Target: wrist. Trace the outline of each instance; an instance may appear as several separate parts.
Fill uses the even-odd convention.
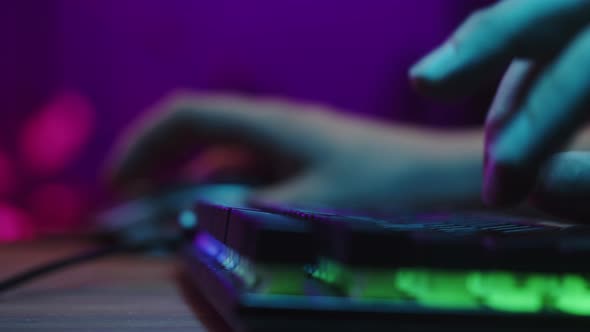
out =
[[[481,197],[483,168],[483,132],[480,130],[465,130],[456,132],[442,134],[439,139],[441,146],[440,150],[437,154],[440,161],[440,173],[438,177],[440,181],[439,185],[444,189],[441,199],[453,206],[470,207],[482,207]]]

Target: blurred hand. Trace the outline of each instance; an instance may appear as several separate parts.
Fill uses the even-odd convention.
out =
[[[131,187],[139,183],[150,184],[156,172],[166,163],[172,162],[174,167],[197,147],[210,146],[231,146],[235,154],[236,148],[246,150],[254,159],[254,165],[268,166],[272,169],[295,164],[297,167],[253,191],[251,199],[266,203],[329,207],[344,207],[352,209],[395,209],[401,207],[430,207],[442,204],[459,204],[476,197],[479,190],[481,139],[479,133],[437,133],[424,130],[387,125],[342,115],[317,105],[301,104],[275,99],[250,99],[224,95],[186,95],[174,97],[163,103],[136,125],[121,141],[111,165],[111,180],[119,188]],[[213,158],[197,158],[197,163],[205,163]],[[215,174],[214,166],[209,165],[207,174]]]
[[[410,75],[419,90],[431,95],[446,97],[469,93],[482,81],[509,66],[497,93],[486,122],[484,200],[491,204],[515,204],[529,195],[540,208],[565,215],[580,217],[589,215],[590,173],[590,154],[585,152],[558,153],[584,123],[590,103],[590,0],[506,0],[471,15],[443,45],[415,65],[410,71]]]

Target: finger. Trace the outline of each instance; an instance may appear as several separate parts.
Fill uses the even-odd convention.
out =
[[[568,152],[558,154],[550,159],[540,172],[538,182],[531,196],[531,203],[537,208],[561,217],[571,218],[582,221],[589,221],[584,219],[590,217],[590,206],[589,202],[590,192],[590,152]]]
[[[485,126],[485,142],[493,142],[496,135],[511,118],[516,112],[529,91],[532,84],[539,74],[540,70],[543,66],[529,60],[514,60],[503,77],[487,116]],[[499,189],[506,188],[506,185],[494,186],[494,183],[486,183],[485,186],[488,190],[484,192],[483,199],[485,203],[499,205],[509,205],[515,200],[517,200],[525,194],[519,193],[514,190],[510,190],[507,192],[498,192]],[[526,182],[516,187],[522,188],[526,188],[531,185],[533,180],[529,178],[519,177],[515,179],[510,179],[511,182],[519,181]],[[484,168],[487,164],[488,156],[486,148],[484,158]]]
[[[525,183],[511,181],[523,178],[535,177],[541,164],[552,154],[563,146],[584,122],[590,99],[590,77],[584,69],[590,56],[590,29],[586,29],[565,49],[561,55],[540,74],[516,113],[490,141],[486,142],[487,163],[485,170],[486,181],[484,191],[490,202],[494,203],[497,199],[496,195],[511,190],[522,195],[532,189]]]
[[[487,134],[492,136],[495,131],[503,126],[510,118],[514,113],[528,92],[534,80],[539,73],[540,66],[533,61],[522,59],[513,60],[501,81],[493,101],[487,114],[485,125]]]
[[[462,95],[472,92],[484,79],[495,75],[508,65],[514,57],[523,57],[541,59],[550,58],[574,36],[589,20],[590,2],[583,0],[565,0],[549,1],[527,0],[506,0],[485,9],[476,12],[469,17],[444,44],[428,55],[411,68],[410,77],[421,92],[435,96],[449,96]]]
[[[320,140],[313,137],[322,131],[314,129],[315,121],[307,119],[315,112],[305,112],[305,107],[292,105],[275,101],[254,102],[246,99],[224,96],[191,96],[187,97],[176,97],[158,108],[128,132],[118,147],[110,165],[110,176],[113,183],[120,186],[138,180],[147,178],[165,164],[170,164],[190,156],[196,147],[206,142],[241,144],[264,150],[278,151],[296,158],[307,159],[322,153]]]

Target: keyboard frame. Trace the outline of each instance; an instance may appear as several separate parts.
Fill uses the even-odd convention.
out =
[[[587,331],[590,317],[555,314],[542,314],[510,313],[488,310],[442,310],[404,303],[403,305],[376,300],[370,301],[355,301],[332,292],[321,283],[309,278],[307,288],[312,289],[313,295],[285,295],[260,293],[238,280],[229,269],[225,268],[194,244],[189,244],[183,249],[184,265],[192,283],[206,298],[234,330],[241,332],[302,331],[363,331],[372,332],[398,329],[412,332],[449,331],[515,331],[532,330],[546,332],[576,332]]]

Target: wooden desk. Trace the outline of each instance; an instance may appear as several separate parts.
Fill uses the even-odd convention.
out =
[[[0,331],[83,331],[87,332],[102,331],[204,331],[225,332],[230,331],[213,310],[182,279],[177,265],[172,258],[158,258],[127,255],[108,258],[70,268],[35,281],[20,288],[0,295]],[[49,242],[23,243],[0,247],[0,279],[16,272],[39,263],[90,248],[84,241],[54,241]]]

